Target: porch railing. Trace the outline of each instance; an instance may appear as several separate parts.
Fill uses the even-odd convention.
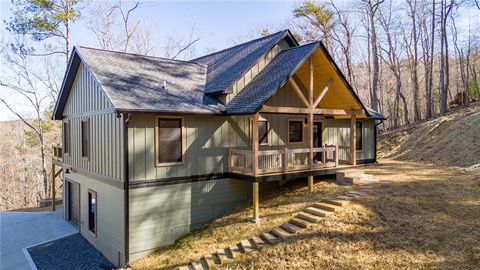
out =
[[[313,155],[313,162],[311,165],[309,161],[310,149],[308,148],[300,148],[292,149],[286,148],[274,150],[262,150],[258,152],[258,169],[257,174],[262,175],[266,174],[318,169],[322,168],[337,167],[339,163],[339,146],[333,145],[326,145],[322,147],[312,149]],[[232,172],[244,174],[254,174],[253,169],[253,156],[251,150],[236,149],[230,148],[228,157],[229,171]]]

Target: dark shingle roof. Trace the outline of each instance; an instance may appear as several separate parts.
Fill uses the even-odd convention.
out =
[[[81,58],[91,71],[117,110],[124,111],[145,111],[187,113],[219,113],[224,107],[215,99],[204,95],[204,91],[206,76],[206,67],[197,63],[122,53],[88,48],[79,47],[75,49],[79,52]],[[162,89],[164,80],[166,84],[166,89]]]
[[[367,107],[365,107],[370,117],[368,118],[379,120],[384,120],[387,118],[384,115],[376,111],[371,108]]]
[[[292,75],[305,59],[320,45],[317,41],[309,44],[289,49],[282,51],[241,91],[235,96],[233,100],[228,103],[225,108],[227,114],[244,114],[255,113],[268,99],[278,89],[285,83],[290,75]]]
[[[192,60],[193,61],[208,66],[207,79],[205,90],[205,94],[225,94],[233,83],[240,77],[262,56],[266,53],[284,38],[290,35],[289,30],[284,30],[265,37],[260,38],[208,55]]]

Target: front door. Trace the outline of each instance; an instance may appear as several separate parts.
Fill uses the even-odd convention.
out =
[[[322,147],[323,143],[322,136],[322,123],[320,122],[314,122],[313,127],[313,147],[316,148]],[[317,152],[314,157],[314,161],[317,162],[323,162],[323,156],[321,152]]]
[[[80,216],[80,185],[76,183],[68,181],[68,213],[68,218],[72,223],[78,227],[79,226]]]

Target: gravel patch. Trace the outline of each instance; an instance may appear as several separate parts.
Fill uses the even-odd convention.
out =
[[[86,240],[79,234],[75,234],[70,236],[69,236],[30,248],[28,250],[36,266],[39,270],[44,269],[66,269],[74,270],[109,269],[115,269],[115,266],[107,259]]]

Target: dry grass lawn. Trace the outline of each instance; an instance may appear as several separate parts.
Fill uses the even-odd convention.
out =
[[[389,189],[382,189],[349,205],[330,218],[325,218],[322,222],[285,242],[258,252],[252,252],[230,264],[222,265],[223,269],[480,269],[480,171],[405,162],[384,160],[378,165],[366,167],[365,172],[373,174],[377,180],[391,180]],[[262,223],[257,225],[247,222],[250,215],[250,208],[241,209],[214,222],[204,230],[181,239],[175,246],[151,255],[131,265],[135,269],[157,269],[188,262],[192,259],[198,259],[203,255],[213,252],[217,248],[224,247],[266,230],[289,219],[293,213],[310,203],[326,197],[345,192],[344,188],[328,182],[316,183],[316,193],[308,194],[303,186],[292,186],[290,190],[279,191],[263,202],[261,210],[263,217]]]

